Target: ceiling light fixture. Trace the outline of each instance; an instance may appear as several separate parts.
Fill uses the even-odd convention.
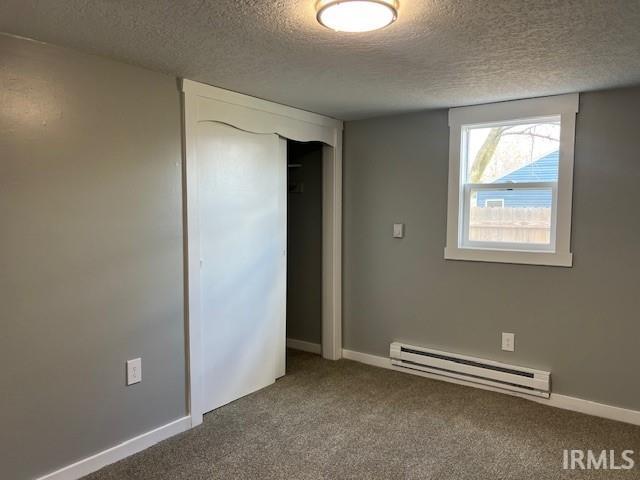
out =
[[[340,32],[365,32],[383,28],[396,21],[399,6],[397,0],[318,0],[316,6],[318,22],[328,28]]]

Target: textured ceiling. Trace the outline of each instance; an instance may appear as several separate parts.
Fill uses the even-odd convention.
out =
[[[640,84],[640,0],[401,0],[399,20],[388,29],[364,34],[337,33],[324,29],[315,21],[314,0],[1,0],[0,5],[0,30],[105,56],[342,119],[350,119],[429,108],[464,105],[517,98]]]

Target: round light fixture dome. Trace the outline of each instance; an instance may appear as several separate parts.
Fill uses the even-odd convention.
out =
[[[339,32],[365,32],[383,28],[394,22],[397,18],[398,0],[319,0],[316,5],[318,21],[326,27]]]

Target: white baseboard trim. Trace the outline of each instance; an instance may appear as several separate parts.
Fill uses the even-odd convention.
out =
[[[321,345],[314,343],[295,339],[291,338],[286,338],[286,344],[287,348],[308,352],[316,354],[321,354]]]
[[[123,442],[117,445],[46,475],[38,478],[37,480],[77,480],[108,465],[116,462],[141,451],[161,441],[191,428],[191,420],[190,416],[186,416],[143,434]]]
[[[518,393],[489,386],[432,374],[415,370],[410,370],[399,367],[393,366],[389,358],[348,350],[343,350],[343,358],[377,367],[389,369],[433,379],[492,391],[522,398],[552,407],[568,410],[636,425],[640,425],[640,411],[632,410],[595,402],[588,400],[552,393],[548,399]]]
[[[392,369],[392,365],[389,358],[368,354],[355,351],[347,350],[343,349],[343,358],[366,364],[383,368]]]
[[[555,407],[595,416],[609,419],[636,425],[640,425],[640,411],[622,408],[578,398],[557,394],[552,394],[548,402],[540,401],[540,403]]]

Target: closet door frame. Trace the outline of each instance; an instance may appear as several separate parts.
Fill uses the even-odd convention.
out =
[[[323,238],[322,265],[322,356],[335,361],[342,357],[342,257],[342,145],[343,123],[338,120],[229,91],[183,78],[181,83],[183,111],[183,172],[185,291],[185,329],[188,363],[188,404],[192,427],[201,424],[203,416],[202,387],[201,309],[199,208],[198,197],[198,167],[196,155],[197,123],[210,121],[223,123],[252,133],[276,134],[284,138],[303,142],[316,141],[323,143]]]

